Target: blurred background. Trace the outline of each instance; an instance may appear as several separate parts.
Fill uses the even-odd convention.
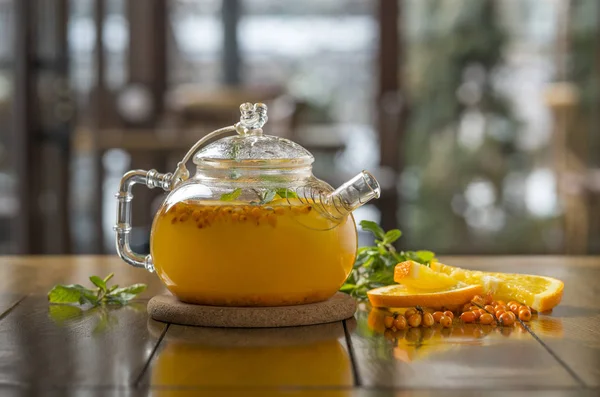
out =
[[[335,186],[365,168],[373,171],[383,186],[382,198],[359,210],[356,218],[376,220],[386,228],[399,227],[403,232],[401,247],[433,250],[438,253],[487,254],[600,253],[600,2],[594,0],[305,0],[300,2],[261,0],[0,0],[0,254],[27,253],[113,253],[115,194],[121,174],[134,167],[168,172],[196,140],[214,129],[236,122],[240,102],[265,102],[270,106],[267,132],[297,141],[315,154],[315,174]],[[140,251],[148,250],[148,236],[153,214],[163,197],[160,192],[140,188],[135,191],[133,241]]]

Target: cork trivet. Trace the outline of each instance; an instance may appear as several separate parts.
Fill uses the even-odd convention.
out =
[[[173,296],[168,294],[157,295],[150,300],[147,307],[148,312],[153,319],[164,322],[177,324],[210,327],[252,328],[285,327],[320,324],[338,321],[352,317],[356,310],[356,302],[353,298],[346,294],[338,292],[331,298],[323,302],[291,306],[263,307],[226,307],[199,305],[183,303]]]
[[[199,346],[222,347],[278,347],[307,345],[345,338],[345,332],[344,327],[340,322],[294,327],[264,328],[234,328],[212,327],[182,326],[173,324],[164,336],[164,323],[148,318],[148,332],[157,339],[163,338],[167,342],[181,343]],[[346,321],[346,328],[351,334],[356,327],[356,320],[352,317]]]

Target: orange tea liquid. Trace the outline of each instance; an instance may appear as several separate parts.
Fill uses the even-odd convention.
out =
[[[264,206],[253,206],[235,203],[225,206],[223,202],[181,202],[158,213],[153,226],[151,251],[157,273],[170,291],[182,301],[202,304],[240,306],[270,306],[299,304],[326,300],[338,290],[352,269],[357,249],[357,235],[355,225],[351,215],[338,224],[323,217],[309,205],[304,205],[298,200],[280,200]]]

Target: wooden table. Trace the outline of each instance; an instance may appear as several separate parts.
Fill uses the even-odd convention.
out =
[[[478,269],[533,273],[558,277],[566,283],[564,301],[551,314],[541,315],[526,328],[487,330],[478,325],[456,326],[450,332],[412,330],[403,335],[384,334],[378,327],[376,316],[364,307],[353,320],[313,327],[255,330],[194,328],[156,322],[148,318],[144,307],[148,298],[164,289],[154,275],[127,266],[116,257],[90,256],[54,257],[0,257],[0,395],[73,395],[244,396],[430,396],[446,390],[453,396],[512,396],[524,394],[539,396],[600,396],[600,257],[455,257],[441,258],[447,263]],[[146,282],[150,288],[140,299],[126,307],[110,310],[95,309],[84,311],[75,307],[49,306],[44,295],[56,283],[86,283],[90,274],[106,275],[115,272],[115,283]]]

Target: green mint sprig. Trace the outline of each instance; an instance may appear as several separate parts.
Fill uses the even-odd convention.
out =
[[[368,290],[388,285],[395,284],[393,277],[396,264],[409,260],[412,260],[427,266],[435,259],[435,254],[430,251],[396,251],[393,244],[402,234],[400,230],[396,229],[390,230],[386,232],[375,222],[369,221],[361,221],[360,225],[363,230],[371,232],[374,236],[376,245],[363,247],[359,248],[353,269],[340,291],[347,293],[357,298],[362,299],[366,298]]]
[[[50,303],[57,304],[90,304],[94,306],[103,305],[125,305],[141,293],[148,287],[144,284],[135,284],[125,287],[120,287],[116,284],[108,288],[107,283],[115,274],[112,273],[103,279],[97,276],[91,276],[90,281],[98,288],[90,289],[78,284],[64,285],[55,285],[48,294],[48,299]]]

